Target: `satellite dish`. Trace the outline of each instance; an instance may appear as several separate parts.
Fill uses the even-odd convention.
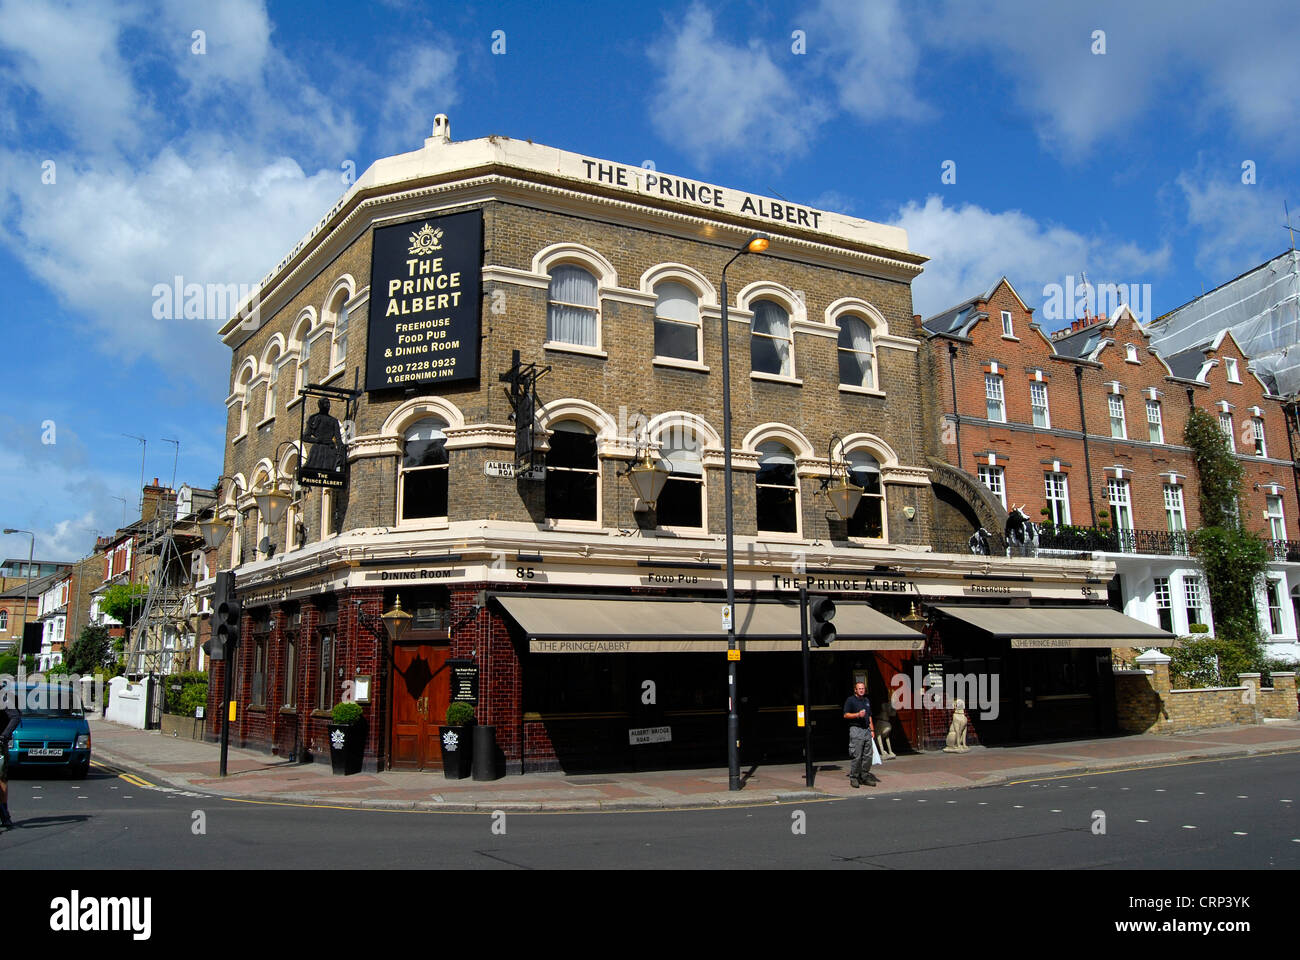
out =
[[[269,559],[274,553],[276,548],[269,537],[264,537],[259,544],[259,550]]]

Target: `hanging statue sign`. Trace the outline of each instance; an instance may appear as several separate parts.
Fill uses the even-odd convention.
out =
[[[306,459],[298,473],[298,483],[306,485],[340,488],[345,485],[347,460],[343,431],[339,421],[330,414],[331,405],[328,397],[319,397],[317,406],[319,411],[308,418],[301,438],[304,443],[311,445]]]

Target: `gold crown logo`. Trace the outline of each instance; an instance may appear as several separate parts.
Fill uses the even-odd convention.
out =
[[[441,240],[443,233],[441,228],[431,228],[427,223],[422,226],[420,230],[410,236],[411,245],[407,253],[417,255],[426,255],[441,249]]]

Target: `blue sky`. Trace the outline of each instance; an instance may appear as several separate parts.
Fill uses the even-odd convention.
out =
[[[928,316],[1008,275],[1031,307],[1044,300],[1043,287],[1086,272],[1091,281],[1149,284],[1155,316],[1286,249],[1283,202],[1300,208],[1296,160],[1300,145],[1300,21],[1290,3],[1103,2],[1079,5],[1020,0],[947,3],[876,2],[552,4],[190,2],[0,2],[0,266],[6,402],[0,408],[0,524],[37,531],[37,555],[70,560],[88,553],[96,531],[111,532],[139,499],[140,445],[125,433],[147,438],[146,478],[172,479],[174,438],[181,442],[177,480],[209,485],[220,472],[230,355],[214,333],[225,317],[158,319],[153,310],[156,283],[255,284],[346,189],[345,171],[421,145],[437,112],[450,114],[454,140],[500,134],[639,165],[906,227],[913,248],[932,259],[913,287],[917,311]],[[0,542],[3,556],[26,555],[25,536]]]

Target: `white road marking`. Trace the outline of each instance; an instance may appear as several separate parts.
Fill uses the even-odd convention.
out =
[[[1061,813],[1062,811],[1061,809],[1057,809],[1053,808],[1050,812],[1057,813]]]
[[[1245,836],[1249,835],[1245,832],[1239,831],[1235,831],[1234,830],[1233,835],[1238,836]]]
[[[1023,805],[1013,805],[1014,810],[1015,809],[1023,809]]]
[[[1141,819],[1137,819],[1136,822],[1141,823],[1147,823],[1151,822],[1149,820]]]
[[[1237,795],[1238,800],[1239,799],[1246,799],[1249,797],[1246,795]]]
[[[1184,829],[1188,829],[1192,830],[1197,829],[1197,826],[1193,825],[1182,825],[1183,830]]]
[[[1156,788],[1155,792],[1166,792],[1166,788]]]
[[[1196,794],[1194,795],[1204,795],[1204,791],[1196,791]]]
[[[954,800],[949,800],[945,802],[948,804],[955,804],[958,802]]]

